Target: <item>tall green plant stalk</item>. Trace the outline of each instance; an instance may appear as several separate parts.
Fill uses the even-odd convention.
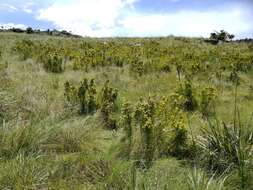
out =
[[[132,145],[133,132],[132,121],[132,110],[133,112],[131,105],[130,107],[130,103],[126,102],[127,103],[124,103],[122,107],[121,122],[122,125],[125,133],[125,137],[124,140],[126,141],[127,145],[127,150],[128,158],[130,158],[131,151]]]

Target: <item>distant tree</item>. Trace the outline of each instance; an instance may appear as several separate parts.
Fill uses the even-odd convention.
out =
[[[46,32],[48,35],[52,35],[53,33],[53,32],[49,30],[51,29],[47,29]]]
[[[230,34],[228,36],[229,40],[232,40],[235,36],[236,35]]]
[[[220,32],[215,31],[215,32],[210,34],[210,40],[216,41],[217,42],[221,41],[223,42],[231,40],[235,37],[233,34],[230,34],[224,30],[220,30]]]
[[[60,33],[63,35],[70,36],[71,34],[72,33],[65,31],[67,30],[62,30]]]
[[[210,35],[210,39],[217,39],[217,34],[215,33],[211,33]]]
[[[30,34],[34,33],[33,29],[30,27],[29,26],[26,30],[27,35],[28,34]]]

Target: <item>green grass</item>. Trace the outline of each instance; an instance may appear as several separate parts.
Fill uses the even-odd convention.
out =
[[[229,60],[233,52],[246,52],[239,55],[247,57],[246,53],[252,56],[248,43],[231,43],[215,46],[205,43],[200,39],[182,39],[172,38],[152,39],[157,42],[158,51],[154,50],[155,45],[149,45],[150,39],[78,39],[32,35],[5,33],[0,33],[0,49],[2,53],[0,59],[0,183],[0,189],[91,189],[168,190],[172,189],[189,190],[231,190],[242,189],[251,190],[253,181],[252,162],[253,143],[251,135],[253,131],[252,121],[253,107],[253,70],[249,69],[245,72],[239,71],[240,83],[237,90],[237,105],[240,115],[240,123],[235,126],[236,130],[231,131],[234,117],[234,84],[228,80],[231,70],[224,60],[214,60],[221,55],[224,50],[226,59],[233,63],[236,58]],[[92,115],[83,116],[78,114],[78,106],[70,107],[66,102],[64,95],[64,82],[69,81],[77,84],[85,78],[94,79],[99,92],[107,79],[112,87],[118,89],[118,99],[117,104],[119,108],[114,114],[118,125],[120,122],[122,102],[128,101],[133,106],[142,96],[145,100],[150,96],[159,101],[163,97],[168,97],[180,86],[174,62],[169,61],[172,56],[178,63],[183,63],[183,56],[188,53],[201,57],[183,64],[183,67],[187,72],[182,74],[181,80],[185,82],[188,72],[193,72],[189,65],[201,59],[208,60],[211,68],[190,75],[193,93],[196,100],[200,101],[201,90],[206,86],[213,86],[217,91],[217,97],[215,101],[215,117],[227,124],[229,133],[220,125],[207,125],[207,120],[203,117],[198,107],[195,111],[183,111],[187,118],[187,147],[192,155],[183,157],[167,154],[160,155],[156,152],[150,168],[138,166],[138,155],[141,151],[140,139],[138,129],[133,140],[135,144],[130,157],[124,157],[124,132],[120,125],[118,130],[109,130],[105,128],[99,111]],[[151,47],[154,53],[150,56],[161,58],[161,62],[150,66],[153,70],[139,76],[130,71],[131,64],[127,63],[120,67],[112,65],[90,67],[87,72],[85,69],[73,70],[73,60],[66,59],[64,72],[55,74],[45,71],[42,64],[32,56],[25,60],[21,60],[17,52],[12,51],[16,42],[23,39],[29,39],[36,43],[47,43],[53,47],[61,47],[71,51],[71,53],[82,52],[79,45],[84,42],[92,44],[100,50],[104,41],[115,43],[108,48],[108,52],[124,57],[131,57],[129,43],[143,43],[142,49],[137,49],[134,54]],[[224,64],[226,68],[220,81],[215,74],[219,64]],[[167,62],[162,60],[167,60],[171,68],[171,72],[164,72],[159,69],[161,65]],[[158,126],[161,118],[155,118],[154,126]],[[210,166],[210,154],[215,158]],[[164,48],[168,48],[166,53],[160,53]],[[247,125],[247,131],[239,128]],[[140,55],[141,59],[147,59],[144,55]],[[223,168],[218,171],[214,166]],[[210,116],[211,121],[215,120]]]

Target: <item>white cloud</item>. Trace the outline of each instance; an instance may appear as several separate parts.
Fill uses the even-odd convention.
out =
[[[231,7],[227,7],[222,11],[206,11],[180,10],[170,13],[141,13],[133,9],[135,4],[139,0],[75,0],[70,2],[60,3],[60,1],[53,4],[48,8],[40,10],[37,19],[42,20],[50,21],[59,29],[67,30],[80,35],[101,37],[104,36],[119,36],[123,35],[130,36],[164,36],[172,34],[174,35],[191,36],[208,36],[211,31],[224,29],[240,37],[240,36],[251,33],[253,29],[251,22],[248,18],[251,12],[249,9],[237,6]],[[180,0],[169,0],[175,2]]]
[[[12,2],[11,4],[9,3],[1,3],[0,1],[0,10],[7,11],[13,13],[18,11],[22,11],[29,14],[34,12],[34,10],[33,10],[36,5],[38,6],[39,5],[37,1],[37,5],[35,1],[36,0],[29,0],[27,1],[19,3],[21,2],[14,2],[16,3]]]
[[[22,7],[22,10],[25,12],[31,14],[29,13],[33,13],[33,6],[36,4],[33,2],[29,2],[25,3]]]
[[[253,29],[251,22],[244,17],[244,12],[238,9],[234,9],[227,11],[220,12],[214,11],[205,12],[191,11],[181,11],[173,13],[163,14],[156,14],[144,15],[140,14],[134,15],[124,18],[121,22],[125,30],[129,31],[129,35],[144,36],[162,36],[171,34],[185,36],[208,36],[212,31],[217,30],[224,29],[239,36],[244,33],[252,31]]]
[[[117,20],[126,7],[130,7],[138,0],[84,0],[76,0],[66,4],[64,4],[57,2],[48,8],[40,10],[38,18],[39,19],[53,22],[58,28],[63,29],[69,30],[75,33],[83,35],[94,36],[109,36],[113,35]]]
[[[26,29],[28,27],[22,24],[8,23],[0,23],[0,26],[4,28],[5,29],[18,28],[22,29]]]
[[[10,12],[14,12],[18,10],[16,7],[10,4],[5,3],[1,3],[3,4],[0,4],[0,10],[6,10]]]

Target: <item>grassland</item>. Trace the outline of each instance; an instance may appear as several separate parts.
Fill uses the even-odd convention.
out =
[[[118,189],[205,190],[220,190],[253,189],[253,120],[253,43],[233,42],[214,45],[207,43],[202,39],[169,37],[165,38],[128,38],[100,39],[84,38],[80,39],[9,33],[0,33],[0,189]]]

